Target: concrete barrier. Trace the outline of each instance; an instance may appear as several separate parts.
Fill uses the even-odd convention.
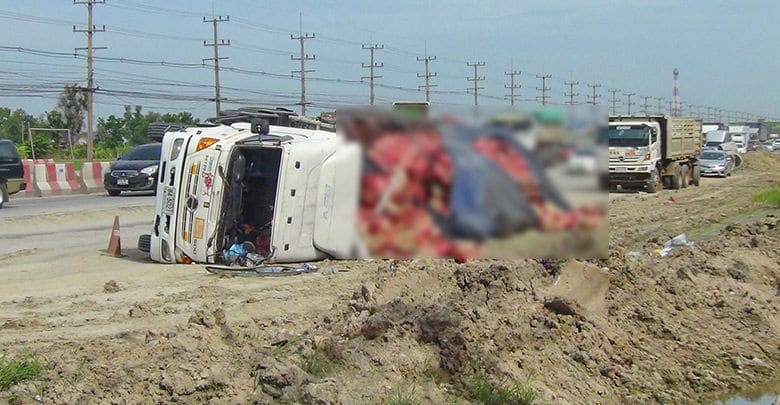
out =
[[[82,193],[91,193],[104,191],[104,175],[110,171],[110,162],[85,162],[82,167],[80,173],[80,189]]]
[[[34,161],[30,159],[23,159],[22,161],[24,182],[26,183],[26,189],[18,194],[18,196],[31,197],[39,197],[40,195],[36,190],[35,184],[34,171]]]
[[[77,194],[81,193],[81,187],[79,178],[76,174],[74,164],[72,163],[45,163],[43,164],[35,164],[33,173],[37,195],[44,196],[70,194]]]

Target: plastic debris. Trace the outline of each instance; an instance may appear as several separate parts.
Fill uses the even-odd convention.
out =
[[[665,243],[662,249],[658,250],[659,256],[663,257],[667,256],[671,251],[679,247],[687,246],[688,247],[693,247],[694,243],[688,241],[686,235],[683,233],[671,239]]]

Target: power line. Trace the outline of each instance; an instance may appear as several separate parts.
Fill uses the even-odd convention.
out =
[[[649,115],[649,107],[648,100],[654,97],[650,96],[640,96],[643,100],[642,109],[643,115]]]
[[[651,97],[657,101],[657,114],[663,114],[663,109],[662,105],[664,98],[662,97]]]
[[[536,90],[541,91],[540,101],[541,101],[542,106],[546,105],[548,96],[546,95],[547,91],[551,90],[551,88],[546,86],[546,80],[552,77],[552,75],[550,74],[545,74],[541,75],[537,74],[536,77],[537,78],[542,80],[542,87],[540,88],[537,87]]]
[[[219,60],[229,59],[226,57],[219,57],[219,46],[230,46],[230,40],[218,39],[218,23],[229,21],[229,16],[224,17],[219,16],[208,19],[203,16],[203,23],[211,23],[213,26],[213,42],[208,44],[207,40],[203,42],[204,46],[209,47],[213,47],[213,57],[203,59],[204,62],[208,60],[213,61],[214,67],[215,110],[218,117],[221,111],[221,102],[223,99],[220,94],[220,84],[219,75],[220,71]]]
[[[438,74],[429,72],[429,63],[436,60],[436,56],[430,56],[426,55],[424,58],[417,57],[417,61],[421,61],[424,62],[425,73],[421,75],[418,72],[417,77],[425,79],[425,84],[421,86],[418,86],[418,88],[425,88],[425,93],[426,101],[430,103],[430,88],[438,86],[430,84],[430,79],[437,76]]]
[[[580,83],[577,81],[568,81],[564,83],[570,88],[569,92],[564,94],[569,98],[568,106],[569,105],[571,106],[575,104],[574,100],[574,96],[575,97],[579,95],[578,93],[574,93],[574,86],[578,85]]]
[[[299,104],[301,107],[301,115],[306,115],[306,90],[305,85],[306,77],[306,73],[314,72],[314,70],[305,70],[305,62],[308,60],[316,60],[316,55],[309,55],[305,53],[305,40],[316,38],[314,33],[309,34],[309,33],[304,34],[302,28],[302,15],[299,13],[299,36],[290,35],[291,40],[298,40],[300,44],[300,56],[291,55],[291,60],[296,60],[300,61],[300,70],[292,71],[292,74],[299,73],[301,90],[300,91],[300,100]]]
[[[519,90],[522,86],[519,84],[515,84],[515,76],[519,76],[522,72],[518,70],[512,70],[503,74],[509,76],[510,80],[509,85],[505,85],[504,87],[509,90],[509,94],[507,97],[509,98],[511,107],[514,107],[515,103],[516,96],[515,94],[515,90]]]
[[[631,97],[635,95],[637,93],[630,92],[628,93],[624,93],[624,94],[627,98],[627,104],[626,102],[627,108],[627,115],[631,115],[631,106],[635,104],[636,103],[632,103],[631,98]]]
[[[93,24],[93,6],[96,4],[104,4],[106,0],[74,0],[74,4],[83,4],[87,6],[87,24],[85,28],[79,29],[73,25],[73,31],[86,33],[87,37],[87,48],[76,48],[76,50],[87,50],[87,85],[86,90],[87,114],[87,161],[93,161],[93,122],[94,118],[93,101],[93,96],[95,89],[93,83],[94,76],[93,63],[93,51],[97,49],[106,49],[106,47],[93,47],[93,34],[99,32],[105,32],[105,25],[100,28]]]
[[[616,115],[616,105],[618,101],[620,100],[616,98],[616,94],[620,92],[622,90],[618,89],[608,89],[608,92],[612,93],[611,102],[611,113],[612,115]]]
[[[485,80],[484,76],[479,77],[478,72],[478,67],[486,66],[485,62],[466,62],[466,65],[474,68],[474,76],[470,78],[468,76],[466,80],[473,82],[473,86],[474,106],[478,106],[478,94],[479,90],[484,89],[484,87],[479,87],[478,83]]]
[[[369,99],[370,101],[370,105],[374,105],[374,87],[375,79],[383,77],[381,76],[376,76],[374,72],[375,69],[383,67],[383,63],[376,63],[374,56],[376,50],[384,49],[384,45],[376,44],[369,44],[371,45],[362,44],[362,49],[369,50],[370,56],[368,66],[364,62],[362,65],[363,68],[369,68],[369,76],[362,77],[362,79],[369,79],[370,95]]]
[[[586,85],[592,90],[592,94],[588,96],[589,100],[588,103],[594,106],[598,104],[598,98],[601,96],[597,94],[597,88],[601,87],[603,85],[593,82]]]

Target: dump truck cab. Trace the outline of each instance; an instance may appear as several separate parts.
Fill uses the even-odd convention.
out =
[[[361,152],[359,146],[346,142],[331,126],[318,124],[315,120],[286,113],[271,117],[274,113],[241,113],[210,120],[209,124],[165,133],[159,172],[160,176],[151,235],[140,237],[139,249],[148,250],[153,261],[165,263],[229,263],[228,254],[232,246],[250,243],[255,254],[263,256],[263,262],[272,263],[298,262],[323,259],[353,257],[359,249],[355,222],[357,207]],[[286,124],[269,126],[269,121]]]

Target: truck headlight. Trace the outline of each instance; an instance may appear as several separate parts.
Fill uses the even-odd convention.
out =
[[[149,175],[152,175],[157,173],[158,169],[158,165],[153,165],[155,166],[150,166],[142,169],[141,172],[142,173]]]
[[[651,160],[651,155],[652,154],[648,153],[644,156],[644,160],[646,160],[644,161]]]

